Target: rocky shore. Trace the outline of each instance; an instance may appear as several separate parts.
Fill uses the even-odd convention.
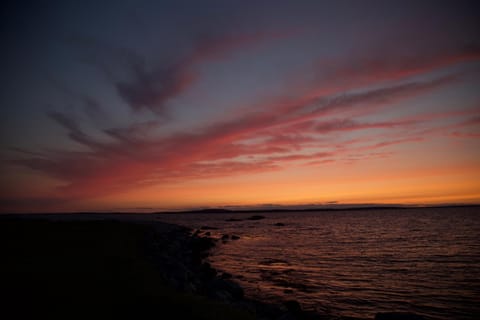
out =
[[[287,300],[274,305],[250,299],[244,296],[243,289],[233,281],[233,275],[214,269],[208,262],[209,254],[218,242],[239,240],[235,235],[224,235],[217,239],[211,237],[209,229],[193,230],[177,225],[126,217],[121,218],[101,215],[90,216],[80,215],[56,215],[52,216],[0,216],[0,248],[4,262],[0,266],[0,296],[5,306],[3,314],[12,314],[15,319],[36,317],[82,319],[87,317],[149,319],[156,313],[160,319],[268,319],[283,320],[306,319],[339,320],[359,320],[346,317],[336,317],[304,311],[296,300]],[[409,314],[384,313],[376,315],[378,320],[417,320],[422,318]]]
[[[210,251],[218,241],[235,240],[239,238],[234,235],[224,235],[219,240],[209,236],[208,228],[193,231],[187,228],[173,225],[166,228],[164,224],[156,225],[156,232],[150,234],[146,242],[151,258],[167,283],[179,290],[207,297],[246,311],[257,319],[277,319],[281,320],[296,319],[317,319],[328,320],[333,318],[327,315],[321,315],[303,311],[297,301],[291,300],[285,301],[280,305],[272,305],[245,298],[243,290],[238,284],[231,280],[232,275],[213,268],[207,260]],[[160,233],[158,227],[161,227]]]
[[[246,298],[241,287],[232,280],[232,275],[213,268],[208,261],[209,252],[220,242],[234,241],[240,238],[235,235],[224,234],[219,238],[212,238],[210,232],[214,228],[206,226],[196,230],[192,230],[185,227],[171,226],[168,232],[157,232],[147,241],[157,266],[166,281],[175,288],[214,299],[246,311],[258,319],[274,319],[283,320],[306,319],[331,320],[362,320],[357,318],[347,317],[334,317],[330,315],[324,315],[302,310],[301,306],[296,300],[286,300],[277,305],[269,304]],[[389,313],[378,313],[374,320],[422,320],[423,318],[415,314],[393,312]],[[260,216],[254,216],[256,221]]]

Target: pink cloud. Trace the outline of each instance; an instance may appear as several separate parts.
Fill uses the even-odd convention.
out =
[[[476,46],[466,46],[461,48],[452,48],[448,50],[432,52],[417,52],[413,55],[407,55],[397,52],[380,48],[374,52],[360,53],[355,57],[349,56],[349,60],[345,61],[320,61],[317,65],[318,70],[320,70],[322,75],[318,79],[318,83],[322,84],[326,84],[328,89],[322,88],[328,92],[337,91],[339,87],[349,89],[368,86],[372,84],[376,84],[387,81],[396,81],[442,69],[456,64],[480,60],[480,49]]]
[[[100,143],[84,134],[74,120],[59,114],[51,115],[55,120],[66,128],[71,139],[92,148],[92,152],[55,155],[48,158],[36,157],[16,162],[61,179],[68,183],[63,191],[74,196],[84,196],[115,192],[129,187],[136,181],[149,180],[153,175],[160,179],[168,176],[168,172],[187,167],[200,161],[210,161],[247,155],[265,155],[291,150],[292,140],[285,140],[283,146],[278,140],[275,146],[266,145],[259,148],[250,147],[252,151],[247,151],[248,147],[237,144],[241,139],[256,137],[259,132],[267,129],[278,128],[302,120],[313,118],[312,113],[293,115],[279,115],[271,113],[245,115],[245,117],[213,125],[196,134],[178,134],[153,141],[140,140],[132,143],[130,139],[124,137],[117,142],[107,143]],[[353,108],[356,103],[390,102],[414,94],[418,94],[423,90],[429,90],[438,83],[433,81],[433,84],[410,84],[369,91],[362,94],[348,95],[324,103],[316,110],[322,110],[320,114],[326,115],[330,112],[335,114],[336,108]],[[274,156],[266,160],[278,162],[323,157],[331,154],[318,153],[312,156],[290,154]],[[239,165],[235,168],[251,168],[246,164],[242,166],[235,162],[231,162]],[[225,148],[225,152],[218,151]]]
[[[304,147],[319,146],[319,138],[310,136],[312,134],[374,129],[387,129],[412,126],[421,121],[430,121],[443,115],[433,115],[381,122],[361,122],[351,119],[356,116],[374,114],[389,105],[406,100],[442,87],[455,81],[456,77],[445,77],[430,81],[415,81],[386,85],[361,91],[344,93],[350,88],[373,83],[373,78],[365,79],[358,69],[348,73],[349,67],[337,71],[346,76],[348,84],[342,88],[335,84],[311,91],[296,98],[278,98],[264,105],[261,112],[250,112],[239,118],[222,121],[192,133],[178,133],[158,138],[147,138],[147,133],[159,123],[153,122],[138,124],[125,128],[110,128],[102,131],[116,140],[109,142],[101,142],[85,133],[73,118],[58,112],[50,113],[50,117],[65,128],[70,139],[90,148],[89,152],[61,152],[25,155],[13,163],[29,167],[65,181],[62,193],[66,198],[82,198],[112,193],[132,188],[138,185],[153,184],[180,179],[196,179],[280,169],[294,161],[305,161],[312,166],[347,158],[349,150],[362,151],[374,150],[398,144],[422,141],[418,131],[404,137],[372,137],[373,143],[367,138],[356,139],[323,141],[322,145],[329,148],[328,152],[305,153]],[[139,95],[153,101],[147,105],[156,105],[155,99],[160,99],[160,104],[187,89],[193,79],[188,76],[192,65],[211,59],[216,59],[237,48],[258,41],[247,38],[234,41],[203,43],[179,66],[172,69],[170,77],[174,77],[174,85],[164,92],[147,92]],[[366,72],[379,73],[379,80],[395,80],[461,61],[477,58],[477,54],[439,59],[435,63],[405,62],[403,73],[387,64],[368,64]],[[138,74],[140,81],[130,83],[140,89],[144,80],[148,82],[158,79],[140,79],[157,76],[139,68]],[[246,143],[247,139],[263,138],[262,142]],[[141,109],[142,103],[132,107]],[[239,157],[251,157],[239,161]]]

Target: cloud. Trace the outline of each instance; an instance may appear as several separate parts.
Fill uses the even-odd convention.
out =
[[[412,98],[439,88],[456,80],[456,77],[449,76],[429,81],[416,81],[377,88],[361,92],[347,93],[307,100],[300,96],[298,103],[290,102],[286,110],[285,104],[275,101],[265,107],[267,111],[262,113],[253,113],[238,119],[218,125],[209,130],[213,132],[216,131],[223,132],[223,138],[232,137],[237,137],[260,131],[271,132],[277,130],[284,132],[286,127],[287,132],[302,132],[305,128],[301,125],[313,120],[342,115],[351,117],[379,112],[380,108]]]
[[[167,112],[167,104],[171,99],[179,96],[187,91],[197,81],[199,76],[196,67],[203,63],[226,59],[240,50],[259,44],[267,40],[288,37],[291,33],[266,33],[259,32],[248,34],[230,34],[210,35],[206,34],[198,35],[192,40],[189,48],[180,49],[174,57],[164,57],[160,62],[150,61],[131,49],[114,47],[94,39],[82,37],[74,37],[69,40],[91,51],[84,60],[96,66],[106,74],[120,97],[132,110],[136,111],[148,109],[161,116],[165,116]],[[119,68],[124,71],[127,76],[122,79],[114,71]]]
[[[424,140],[424,138],[420,137],[408,137],[406,138],[391,140],[382,141],[369,146],[368,146],[362,149],[367,150],[369,150],[381,148],[398,144],[400,144],[408,142],[419,142]]]
[[[305,160],[319,159],[327,157],[331,157],[333,155],[332,153],[322,152],[316,152],[318,153],[308,154],[294,154],[278,156],[273,157],[269,157],[269,160],[273,161],[282,162],[292,161]]]
[[[168,174],[166,178],[173,179],[171,178],[190,179],[204,179],[242,174],[261,173],[280,169],[280,167],[272,161],[263,160],[261,161],[223,161],[215,163],[194,163],[184,168],[181,172],[177,171]]]
[[[272,170],[280,168],[281,164],[296,160],[308,160],[334,156],[335,151],[310,154],[302,154],[302,147],[306,143],[313,143],[312,138],[288,132],[288,126],[293,123],[331,114],[337,114],[338,109],[344,110],[353,108],[358,104],[367,103],[388,104],[400,99],[425,92],[444,83],[444,81],[433,81],[429,83],[411,83],[367,91],[362,93],[346,94],[330,99],[323,99],[312,108],[310,105],[298,106],[298,112],[291,114],[279,114],[270,106],[270,112],[248,114],[241,118],[214,124],[196,133],[179,133],[155,139],[147,139],[139,133],[156,123],[145,123],[125,128],[113,128],[103,131],[117,140],[110,142],[100,142],[87,135],[73,118],[58,112],[48,113],[51,118],[66,129],[69,138],[90,148],[88,152],[57,153],[46,157],[33,157],[15,162],[66,181],[64,192],[73,196],[82,197],[114,192],[130,188],[137,183],[144,181],[154,181],[159,184],[165,179],[170,180],[181,175],[199,177],[203,174],[207,177],[212,175],[214,170],[220,174],[232,174],[243,171],[251,171],[257,168]],[[338,123],[331,122],[329,128],[346,129],[365,127],[388,127],[400,125],[400,123],[360,123],[346,120]],[[245,139],[258,137],[264,131],[266,140],[252,145],[242,143]],[[237,157],[256,156],[257,160],[233,160]],[[386,146],[387,142],[370,146],[376,148]],[[222,163],[201,163],[207,161],[218,161],[223,159]],[[283,131],[282,135],[275,135],[276,130]],[[387,143],[398,143],[405,140],[396,140]]]
[[[476,44],[471,44],[457,47],[452,47],[446,50],[429,50],[417,51],[409,54],[405,54],[399,51],[383,48],[371,49],[367,52],[362,52],[355,55],[349,55],[347,59],[343,60],[340,58],[332,61],[320,60],[314,68],[320,72],[317,76],[316,85],[323,85],[319,91],[328,94],[342,88],[347,90],[355,88],[365,87],[375,84],[391,81],[397,81],[410,78],[419,75],[424,75],[453,65],[480,60],[480,47]]]
[[[104,146],[98,142],[93,139],[82,131],[74,118],[62,113],[55,111],[47,113],[48,116],[63,127],[68,130],[68,137],[72,140],[76,142],[86,146],[92,149],[96,150],[104,148]]]
[[[89,96],[84,96],[80,98],[83,103],[83,108],[84,112],[89,118],[89,120],[96,123],[100,121],[105,122],[109,120],[107,113],[99,102],[93,98]]]
[[[459,126],[472,126],[479,125],[480,123],[480,116],[474,116],[459,124]],[[480,109],[479,112],[480,114]]]
[[[27,154],[13,162],[45,173],[66,182],[60,191],[64,197],[79,199],[110,194],[144,185],[165,183],[185,179],[198,179],[247,173],[278,170],[297,161],[309,165],[319,165],[341,160],[348,160],[350,151],[365,151],[379,149],[398,144],[422,141],[418,131],[404,137],[398,135],[345,140],[341,138],[327,138],[331,132],[341,133],[357,130],[402,128],[414,126],[421,121],[426,122],[436,117],[401,119],[386,121],[357,121],[355,117],[378,114],[384,108],[453,83],[459,76],[447,76],[428,81],[413,80],[384,83],[368,88],[350,91],[353,87],[365,85],[364,77],[355,73],[345,73],[346,85],[340,86],[336,83],[288,98],[279,97],[266,102],[255,111],[249,112],[240,117],[220,121],[203,128],[156,137],[149,134],[160,124],[157,120],[131,124],[123,128],[111,127],[100,131],[112,139],[105,142],[86,134],[73,116],[58,112],[51,112],[47,115],[65,129],[70,139],[87,147],[89,151],[79,152],[55,152],[43,155]],[[202,39],[182,58],[161,68],[150,68],[144,60],[129,51],[122,51],[132,76],[123,82],[112,80],[116,89],[133,110],[147,108],[158,113],[164,113],[168,100],[183,93],[196,81],[195,66],[206,61],[224,58],[239,48],[259,41],[259,37],[247,38]],[[379,81],[400,79],[395,68],[374,64],[367,67],[381,74]],[[83,101],[94,115],[98,105],[91,99]],[[412,69],[401,74],[410,75],[420,72],[416,64],[405,63]],[[430,65],[421,70],[433,70]],[[465,61],[458,58],[447,61]],[[326,150],[318,152],[319,146]]]
[[[395,121],[373,122],[367,122],[363,123],[349,119],[336,119],[336,120],[325,122],[320,122],[315,124],[314,129],[317,133],[327,133],[335,131],[349,131],[369,129],[390,128],[397,128],[402,126],[411,125],[415,123],[410,121]]]
[[[170,99],[181,94],[196,80],[197,75],[186,66],[182,65],[174,65],[152,71],[147,71],[142,63],[141,65],[132,65],[133,76],[128,81],[119,81],[114,84],[119,96],[134,110],[149,109],[157,113],[164,114],[166,107],[166,102]]]
[[[159,126],[161,122],[157,120],[151,120],[138,123],[134,123],[129,126],[125,127],[118,127],[114,128],[104,129],[103,132],[109,136],[121,142],[128,143],[134,146],[137,144],[142,143],[142,141],[147,139],[152,131]]]
[[[480,133],[466,132],[454,131],[450,133],[451,136],[459,138],[475,138],[475,139],[480,137]]]

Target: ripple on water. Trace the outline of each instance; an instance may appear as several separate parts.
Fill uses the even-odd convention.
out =
[[[400,311],[413,312],[434,319],[474,319],[480,312],[480,229],[479,208],[422,208],[406,210],[360,210],[356,211],[285,213],[265,213],[265,219],[254,221],[245,220],[251,214],[231,214],[169,215],[169,222],[178,223],[194,228],[208,225],[217,228],[223,234],[236,234],[240,236],[239,240],[229,242],[216,248],[211,259],[214,266],[231,274],[245,289],[247,295],[269,301],[296,298],[305,308],[338,315],[371,318],[378,312]],[[234,218],[240,221],[224,221],[229,218]],[[275,226],[280,222],[285,226]]]

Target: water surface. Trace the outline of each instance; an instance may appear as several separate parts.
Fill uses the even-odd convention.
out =
[[[423,208],[403,210],[371,210],[273,213],[261,213],[266,219],[254,221],[246,220],[251,214],[193,214],[161,215],[158,219],[197,228],[205,225],[219,229],[209,231],[216,237],[226,234],[237,234],[241,239],[218,245],[210,259],[215,267],[234,275],[234,279],[244,287],[248,296],[266,301],[278,301],[288,299],[296,299],[307,309],[338,315],[371,318],[378,312],[391,311],[401,311],[414,312],[432,319],[473,319],[480,314],[480,218],[479,207],[464,208]],[[242,219],[242,221],[225,221],[230,218]]]

